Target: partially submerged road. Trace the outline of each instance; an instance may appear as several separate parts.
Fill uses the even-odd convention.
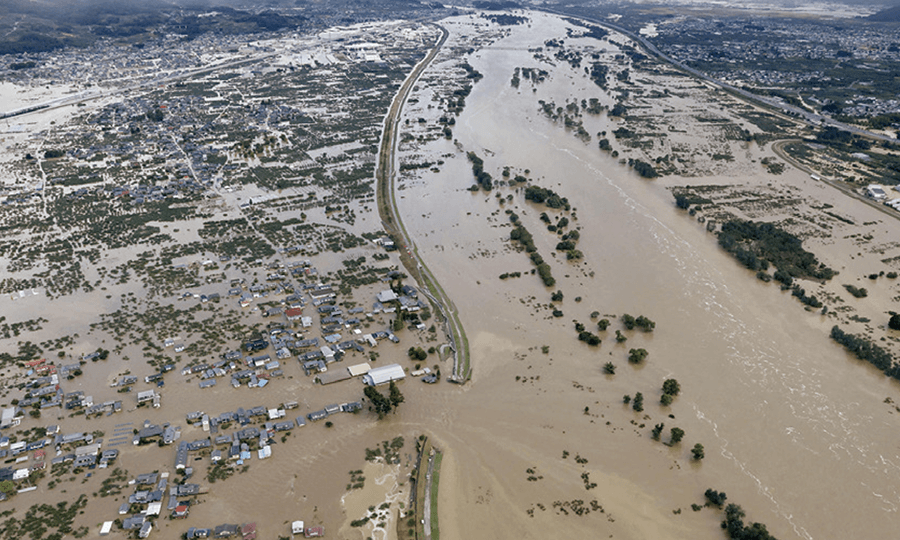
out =
[[[441,36],[423,60],[418,63],[402,85],[392,103],[385,120],[379,152],[378,165],[376,172],[376,186],[379,214],[386,232],[394,237],[398,242],[401,261],[408,274],[423,288],[423,292],[436,307],[444,321],[454,359],[453,373],[449,380],[464,383],[470,375],[468,342],[454,305],[420,257],[416,247],[402,222],[397,205],[394,187],[396,175],[396,160],[401,110],[412,88],[426,68],[430,65],[450,34],[445,28],[437,26],[441,32]]]

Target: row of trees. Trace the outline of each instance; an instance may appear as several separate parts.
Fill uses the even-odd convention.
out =
[[[510,240],[521,244],[529,254],[532,262],[535,266],[537,272],[545,285],[549,287],[555,285],[555,278],[553,278],[550,267],[537,252],[537,248],[534,244],[533,236],[521,224],[517,224],[510,234]],[[509,217],[515,224],[517,217],[514,213]]]
[[[849,351],[855,354],[857,358],[868,362],[884,372],[887,375],[896,379],[900,379],[900,367],[895,362],[890,352],[864,337],[845,332],[836,325],[831,330],[830,337],[835,341],[842,345]]]
[[[486,191],[490,191],[492,188],[492,176],[484,170],[484,164],[483,160],[471,151],[467,153],[468,160],[472,163],[472,170],[477,184]]]

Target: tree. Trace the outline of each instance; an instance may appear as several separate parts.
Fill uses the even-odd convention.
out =
[[[649,354],[645,349],[641,348],[639,349],[630,349],[628,361],[633,364],[639,364],[643,362]]]
[[[373,408],[378,415],[380,420],[382,418],[391,411],[392,407],[390,399],[381,394],[374,386],[367,386],[364,391],[365,396],[369,399],[372,404]]]
[[[601,344],[601,341],[599,337],[587,331],[583,331],[579,333],[578,338],[579,340],[587,343],[592,346],[597,346]]]
[[[615,374],[616,366],[611,362],[607,362],[604,366],[604,371],[606,374],[613,375]]]
[[[403,403],[405,399],[397,386],[394,381],[391,381],[389,387],[389,398],[390,403],[395,410],[399,404]]]
[[[678,444],[682,439],[685,433],[682,429],[677,427],[673,427],[670,432],[670,445]]]
[[[628,314],[622,314],[621,320],[623,324],[627,330],[633,330],[636,321],[634,317]]]
[[[635,412],[643,412],[643,397],[641,392],[637,392],[634,397],[632,407]]]
[[[727,529],[730,537],[733,538],[740,538],[744,528],[743,519],[745,517],[745,513],[739,505],[731,503],[726,506],[725,511],[726,518],[722,523],[722,528]]]
[[[674,397],[678,395],[680,391],[680,384],[674,379],[667,379],[663,384],[662,389],[664,394],[670,395]]]
[[[7,498],[11,497],[17,493],[17,489],[15,483],[10,480],[0,481],[0,492],[4,493],[7,497]]]
[[[691,451],[693,455],[693,459],[698,461],[704,459],[705,455],[704,448],[702,444],[698,443],[694,445]]]
[[[635,319],[635,325],[641,329],[646,332],[651,332],[655,327],[655,322],[646,317],[642,315]]]
[[[895,330],[900,330],[900,314],[894,312],[890,312],[891,316],[888,325],[890,329]]]
[[[617,342],[621,343],[627,341],[627,337],[626,336],[622,334],[620,330],[616,330],[616,334],[615,338]]]
[[[631,398],[632,399],[630,395],[625,395],[623,398],[623,403],[627,405],[631,402]]]
[[[598,327],[599,331],[606,331],[609,326],[610,322],[608,319],[605,318],[598,321]]]
[[[660,399],[660,403],[664,406],[670,406],[673,400],[672,395],[663,393]]]
[[[658,441],[662,432],[664,428],[664,423],[660,423],[655,425],[651,433],[651,437],[655,440]]]
[[[710,488],[709,487],[704,494],[709,504],[721,508],[727,498],[726,493],[724,492],[719,492]]]

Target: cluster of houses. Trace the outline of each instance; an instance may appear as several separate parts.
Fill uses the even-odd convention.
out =
[[[18,425],[25,409],[31,407],[36,407],[41,410],[58,407],[71,411],[85,409],[85,416],[91,417],[105,413],[110,414],[122,411],[122,402],[117,399],[95,404],[92,396],[87,395],[82,391],[64,392],[60,380],[73,378],[81,373],[81,363],[57,366],[43,358],[28,362],[25,367],[28,374],[38,375],[24,384],[25,394],[18,400],[15,410],[0,420],[0,429]],[[100,354],[95,352],[85,355],[83,359],[90,359]],[[130,384],[137,382],[136,376]]]
[[[265,387],[270,380],[284,375],[281,362],[296,355],[306,376],[316,375],[319,382],[326,384],[366,374],[370,368],[367,364],[360,364],[326,375],[329,364],[342,360],[346,351],[366,352],[363,345],[376,347],[379,340],[385,339],[398,344],[400,339],[390,331],[363,332],[359,327],[363,322],[356,315],[344,320],[344,312],[336,303],[336,294],[332,288],[321,284],[316,285],[300,284],[297,289],[306,293],[319,316],[322,334],[321,343],[319,337],[305,337],[296,329],[270,322],[268,335],[259,336],[243,344],[243,351],[228,351],[219,361],[188,366],[181,371],[184,376],[199,375],[198,385],[202,389],[216,386],[219,379],[230,375],[230,383],[235,389],[245,384],[251,388]],[[376,313],[392,313],[398,310],[416,312],[427,305],[417,299],[417,292],[413,287],[403,286],[400,295],[389,289],[379,293],[370,314],[360,307],[349,308],[349,315],[365,314],[368,318]],[[300,323],[301,328],[309,328],[313,323],[312,317],[303,315],[307,301],[301,293],[292,293],[282,302],[287,308],[269,307],[264,314],[269,316],[282,315],[287,323]],[[243,279],[232,281],[231,296],[241,296],[241,302],[246,306],[255,298],[267,293],[268,285],[253,285],[246,293]],[[291,263],[291,273],[309,270],[309,261]],[[341,332],[349,328],[353,334],[352,339],[343,339]],[[284,279],[283,274],[270,274],[270,279]],[[169,338],[165,344],[172,345],[176,340]],[[288,284],[280,284],[288,290],[294,286]],[[274,353],[263,352],[271,347]]]
[[[185,534],[185,538],[189,540],[196,539],[204,539],[208,538],[217,539],[232,538],[246,540],[255,540],[257,536],[255,523],[239,524],[221,524],[211,528],[201,528],[193,527],[189,528]]]
[[[324,536],[324,527],[319,526],[313,527],[305,527],[304,521],[300,520],[296,520],[291,523],[291,535],[303,535],[307,538],[318,537]]]
[[[119,451],[114,449],[102,451],[103,439],[95,439],[91,433],[81,433],[61,434],[58,425],[45,428],[43,437],[33,441],[19,441],[11,443],[9,437],[0,437],[0,458],[12,458],[8,462],[14,461],[17,467],[8,467],[0,468],[0,481],[7,480],[18,481],[28,479],[31,473],[45,468],[47,461],[45,448],[52,445],[56,448],[57,457],[50,460],[51,466],[64,463],[73,463],[74,468],[105,468],[119,457]]]
[[[138,538],[148,538],[153,529],[153,519],[161,515],[163,511],[163,504],[168,489],[168,502],[166,511],[171,519],[178,519],[187,517],[191,503],[191,498],[209,491],[196,484],[176,484],[169,486],[168,478],[169,474],[153,472],[139,475],[130,484],[135,485],[135,491],[129,496],[128,501],[122,504],[119,509],[119,514],[124,517],[121,522],[121,529],[128,531],[137,531]],[[101,526],[100,535],[105,536],[110,534],[114,521],[107,521]]]
[[[362,308],[349,308],[346,320],[343,308],[337,307],[335,290],[323,285],[301,285],[295,293],[280,273],[271,273],[268,278],[289,295],[285,300],[286,310],[267,310],[269,316],[283,316],[284,324],[270,324],[267,333],[249,340],[239,349],[228,352],[218,361],[188,366],[181,371],[184,376],[195,376],[200,388],[209,388],[222,378],[229,376],[232,386],[265,387],[272,378],[284,377],[282,362],[295,356],[305,373],[324,385],[356,377],[373,386],[403,379],[406,371],[398,363],[372,368],[367,362],[336,368],[331,364],[342,361],[347,350],[365,352],[364,346],[376,347],[379,340],[400,341],[390,330],[362,333],[360,317],[370,317],[374,313],[392,313],[398,310],[415,311],[424,308],[412,287],[379,292],[370,314]],[[275,408],[258,406],[212,415],[198,411],[187,415],[188,424],[199,424],[209,436],[191,441],[181,440],[181,427],[168,424],[158,425],[146,421],[136,429],[129,423],[118,425],[109,445],[127,444],[129,439],[134,445],[149,444],[175,445],[175,468],[189,479],[193,473],[190,459],[198,454],[208,456],[211,463],[246,464],[251,458],[266,459],[272,456],[272,440],[279,434],[340,413],[353,413],[363,409],[361,401],[331,404],[321,409],[288,418],[288,412],[299,407],[294,401]],[[104,441],[86,433],[60,434],[58,426],[51,426],[40,440],[11,443],[7,437],[0,437],[0,458],[13,457],[17,466],[0,469],[0,480],[22,481],[46,465],[45,447],[54,444],[57,451],[50,464],[72,463],[76,469],[105,468],[120,456],[116,448],[103,449]],[[59,382],[80,374],[81,365],[100,353],[84,354],[81,363],[56,366],[44,359],[32,361],[26,367],[33,376],[24,386],[25,393],[18,405],[2,410],[0,428],[16,427],[29,407],[58,407],[68,410],[84,410],[87,417],[122,411],[122,401],[114,400],[98,403],[81,391],[64,393]],[[196,484],[169,485],[168,474],[151,473],[134,479],[135,490],[120,509],[122,528],[146,539],[154,529],[154,520],[165,511],[172,520],[188,516],[191,497],[205,491]],[[187,538],[256,538],[255,524],[237,525],[223,524],[213,528],[190,528]],[[301,330],[313,325],[312,317],[303,315],[310,303],[319,317],[322,337],[304,337]],[[136,393],[137,405],[161,406],[161,394],[154,388]],[[140,379],[131,374],[119,376],[110,386],[127,393]],[[175,368],[172,363],[143,378],[149,384],[164,385],[163,374]],[[304,527],[291,529],[308,537],[322,536],[322,527]],[[241,283],[240,294],[266,295],[272,285],[254,286],[246,294]],[[176,338],[168,338],[164,346],[184,351],[184,345]],[[307,261],[291,268],[291,273],[311,271]],[[109,534],[115,522],[108,521],[101,528],[101,536]],[[349,329],[353,336],[344,340],[341,333]]]

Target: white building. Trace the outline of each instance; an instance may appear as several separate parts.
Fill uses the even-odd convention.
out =
[[[377,295],[377,301],[383,304],[389,302],[398,300],[398,296],[391,290],[390,289],[379,292]]]
[[[865,192],[866,196],[877,200],[881,200],[886,199],[887,195],[884,190],[882,186],[874,184],[870,184],[872,185],[867,186]]]
[[[392,364],[372,369],[366,374],[363,377],[363,381],[370,386],[376,386],[398,380],[404,379],[406,375],[402,367],[398,364]]]

